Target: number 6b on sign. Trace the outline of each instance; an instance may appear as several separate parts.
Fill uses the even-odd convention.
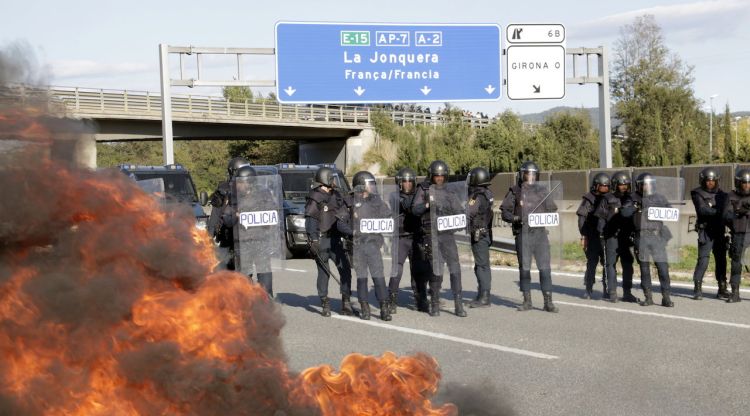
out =
[[[529,227],[548,227],[559,226],[559,213],[533,213],[528,215],[528,223]]]

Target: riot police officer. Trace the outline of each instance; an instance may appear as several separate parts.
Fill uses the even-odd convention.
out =
[[[632,217],[635,211],[630,191],[631,180],[629,174],[623,171],[618,171],[611,176],[611,183],[614,188],[611,193],[606,194],[598,211],[600,218],[600,229],[604,238],[605,248],[605,258],[606,276],[610,295],[609,299],[612,303],[616,301],[616,270],[615,266],[618,260],[622,268],[623,301],[636,303],[640,300],[632,294],[633,268],[634,259],[630,248],[633,244],[633,222]]]
[[[469,227],[471,246],[475,264],[474,269],[478,284],[477,296],[470,304],[471,308],[490,306],[491,274],[489,248],[492,243],[492,231],[493,213],[492,206],[494,202],[493,193],[489,190],[490,180],[490,173],[484,167],[478,167],[471,170],[468,175],[469,195],[467,212]]]
[[[637,211],[633,214],[635,237],[634,242],[641,275],[641,286],[643,290],[645,299],[639,303],[643,306],[653,306],[651,278],[651,260],[655,263],[661,285],[662,299],[661,306],[670,307],[674,306],[670,296],[671,289],[666,250],[667,241],[672,238],[671,233],[667,227],[660,221],[649,220],[645,213],[652,207],[671,207],[669,201],[661,194],[656,192],[656,179],[649,173],[641,173],[636,180],[636,191],[632,196],[634,206]]]
[[[551,293],[552,289],[550,247],[547,230],[543,227],[530,227],[525,219],[531,213],[557,212],[557,207],[545,188],[538,185],[540,171],[537,165],[531,161],[526,161],[519,168],[517,176],[517,183],[509,189],[501,204],[501,212],[503,221],[511,223],[515,240],[517,256],[519,264],[520,288],[523,295],[523,301],[517,310],[524,311],[532,310],[532,303],[530,291],[531,281],[531,261],[534,256],[539,271],[541,287],[544,299],[544,310],[555,313],[559,311],[552,301]]]
[[[357,294],[360,305],[360,319],[370,320],[370,310],[368,300],[368,269],[375,287],[375,294],[380,306],[380,318],[385,321],[391,321],[391,317],[386,288],[383,261],[381,251],[384,244],[384,238],[382,234],[361,232],[360,222],[365,219],[382,219],[391,217],[391,211],[378,194],[376,187],[375,177],[369,171],[359,171],[353,177],[352,182],[353,192],[350,206],[342,206],[338,213],[337,228],[343,233],[353,239],[353,249],[352,255],[357,281]]]
[[[219,247],[228,248],[228,260],[226,266],[228,270],[234,270],[233,231],[233,227],[222,223],[222,218],[227,218],[226,216],[231,210],[231,188],[230,183],[235,174],[238,169],[244,166],[250,166],[250,162],[246,159],[242,157],[235,157],[229,160],[227,168],[227,179],[219,183],[210,198],[212,209],[207,225],[207,230],[209,234],[219,245]]]
[[[731,245],[730,249],[731,267],[731,274],[730,283],[732,292],[726,302],[731,303],[740,302],[740,286],[743,262],[743,254],[745,250],[750,244],[748,233],[750,230],[750,169],[743,168],[737,170],[734,180],[735,189],[729,195],[724,213],[724,217],[728,224],[731,232]]]
[[[463,210],[455,196],[446,189],[446,182],[449,169],[445,161],[437,160],[431,163],[428,169],[428,178],[417,186],[417,191],[414,199],[412,212],[422,218],[422,232],[420,236],[420,249],[424,250],[425,255],[432,266],[430,281],[431,307],[430,316],[439,316],[440,300],[440,293],[443,277],[439,268],[442,268],[442,260],[446,263],[449,270],[450,282],[454,297],[455,315],[461,317],[466,317],[467,315],[463,307],[461,273],[455,237],[452,231],[440,231],[436,237],[433,234],[430,211],[440,212],[439,215],[460,214]],[[431,209],[431,204],[435,205]]]
[[[600,262],[604,264],[604,252],[602,244],[603,242],[598,229],[599,222],[599,218],[596,214],[597,210],[605,195],[609,192],[610,180],[609,176],[605,173],[598,173],[593,178],[590,191],[583,195],[582,200],[576,212],[578,219],[578,226],[581,237],[581,244],[587,259],[586,270],[584,276],[585,291],[584,298],[591,300],[597,267]],[[603,279],[603,298],[609,298],[606,279]]]
[[[249,227],[253,230],[241,236],[242,232],[236,229],[240,226],[238,217],[239,213],[239,198],[245,198],[252,199],[252,204],[256,210],[261,211],[279,210],[279,200],[268,190],[251,183],[245,182],[242,178],[256,177],[256,170],[249,165],[243,165],[234,171],[234,175],[231,185],[232,211],[226,210],[222,223],[233,228],[234,239],[233,250],[236,259],[235,264],[239,270],[247,269],[254,266],[257,281],[265,290],[269,296],[273,298],[273,278],[271,266],[271,259],[274,247],[269,246],[274,229],[265,227]],[[244,243],[251,253],[247,254],[245,249],[240,249]]]
[[[317,289],[321,302],[322,307],[321,314],[326,317],[330,317],[330,301],[328,295],[329,270],[328,265],[329,258],[333,259],[340,275],[340,292],[342,296],[342,304],[341,313],[348,316],[353,314],[350,298],[351,294],[351,267],[345,252],[341,234],[336,225],[337,219],[336,214],[348,201],[336,190],[335,175],[333,169],[326,167],[321,167],[316,171],[314,188],[308,193],[305,209],[305,226],[311,253],[316,260],[317,270]]]
[[[691,191],[691,197],[696,210],[697,218],[695,227],[698,234],[698,260],[693,274],[694,286],[694,294],[693,299],[698,300],[702,299],[702,283],[704,274],[708,267],[710,254],[713,252],[715,263],[715,275],[719,287],[717,298],[728,298],[726,274],[726,257],[727,251],[725,235],[725,227],[723,216],[728,195],[719,188],[719,175],[716,169],[709,167],[702,170],[699,174],[700,186]]]
[[[430,277],[424,274],[427,266],[419,254],[416,242],[415,236],[420,230],[420,218],[412,213],[412,206],[416,188],[416,172],[412,169],[407,167],[399,170],[395,176],[395,180],[399,190],[389,197],[392,209],[397,217],[398,235],[398,247],[394,248],[396,265],[392,270],[392,274],[389,281],[389,297],[390,313],[394,315],[397,311],[398,292],[406,258],[409,258],[411,277],[411,283],[415,304],[419,312],[429,312],[426,287]]]

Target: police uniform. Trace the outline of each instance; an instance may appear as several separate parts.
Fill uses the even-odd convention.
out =
[[[603,198],[603,196],[591,191],[583,195],[581,203],[576,212],[578,219],[578,228],[583,240],[585,238],[585,254],[587,259],[586,270],[584,276],[584,281],[586,293],[584,298],[591,298],[593,287],[595,282],[596,270],[599,263],[603,263],[604,257],[603,247],[598,228],[598,221],[599,217],[595,214]],[[603,293],[608,295],[607,282],[603,279]]]
[[[313,245],[317,241],[319,245],[318,257],[321,262],[327,264],[329,259],[333,259],[339,274],[341,283],[340,290],[342,297],[342,313],[351,315],[350,299],[351,291],[351,265],[345,253],[342,237],[336,226],[337,219],[336,214],[347,204],[345,199],[335,188],[329,188],[331,192],[326,192],[321,189],[322,186],[317,186],[308,193],[305,209],[306,220],[305,225],[308,236]],[[317,262],[317,291],[323,305],[323,312],[324,316],[330,315],[330,306],[328,298],[328,285],[329,277],[322,265]]]
[[[644,196],[639,191],[632,194],[633,203],[637,210],[633,217],[635,237],[634,242],[641,275],[641,288],[643,289],[645,298],[641,305],[648,306],[653,304],[652,295],[651,263],[649,259],[661,259],[661,261],[654,261],[657,270],[662,292],[662,306],[673,307],[670,295],[671,289],[669,271],[669,266],[667,262],[666,244],[668,240],[672,238],[670,230],[660,221],[652,221],[645,217],[644,213],[651,207],[671,207],[670,203],[663,195],[656,193]]]
[[[429,277],[424,274],[427,267],[418,247],[419,238],[414,238],[420,231],[420,218],[412,213],[412,206],[415,194],[399,191],[391,195],[389,201],[393,201],[392,210],[398,210],[397,222],[398,230],[398,246],[396,250],[397,264],[389,281],[390,305],[390,313],[396,313],[397,307],[397,297],[403,272],[403,267],[407,257],[409,258],[411,279],[411,285],[417,309],[422,312],[429,312],[426,299],[427,291],[426,287]]]
[[[469,196],[467,212],[468,218],[471,246],[475,264],[474,269],[478,285],[477,298],[469,305],[473,307],[490,306],[491,276],[489,249],[492,243],[492,231],[493,213],[492,206],[494,202],[494,197],[491,191],[485,186],[471,186],[469,190]]]
[[[600,204],[597,213],[599,220],[598,228],[604,239],[606,276],[609,293],[609,300],[614,303],[617,299],[617,293],[616,262],[620,262],[622,268],[623,294],[622,300],[628,302],[639,302],[632,294],[633,268],[634,259],[630,248],[633,244],[633,222],[632,217],[635,210],[629,191],[621,193],[615,188],[615,192],[606,194]]]
[[[246,244],[253,249],[252,255],[246,259],[241,256],[234,262],[238,269],[246,269],[244,262],[253,263],[258,284],[265,289],[269,296],[273,298],[273,275],[271,271],[271,259],[274,254],[274,248],[267,243],[273,240],[271,233],[278,230],[271,227],[252,227],[254,231],[245,233],[245,240],[240,241],[241,231],[233,231],[233,250],[235,257],[241,253],[240,244]],[[269,190],[256,185],[239,182],[235,179],[229,184],[233,191],[230,196],[231,202],[231,213],[227,216],[225,225],[234,229],[241,226],[237,214],[239,204],[238,195],[245,195],[245,197],[252,198],[254,208],[258,211],[275,211],[279,209],[278,200]],[[241,167],[238,171],[237,176],[243,176],[243,170],[253,168],[247,167]],[[251,189],[237,189],[241,186],[249,186]]]
[[[422,230],[419,247],[425,249],[425,255],[430,263],[431,269],[430,283],[431,303],[430,316],[439,316],[440,298],[440,292],[443,278],[442,271],[443,262],[448,266],[451,288],[454,296],[455,316],[463,317],[467,316],[463,306],[462,293],[461,270],[455,238],[454,234],[456,230],[437,231],[437,236],[432,235],[431,212],[435,213],[437,217],[461,214],[465,214],[465,210],[455,193],[449,191],[447,183],[438,184],[433,182],[435,177],[442,176],[447,182],[448,167],[445,162],[437,160],[431,163],[428,169],[429,179],[419,184],[414,200],[413,213],[422,217]],[[439,256],[440,264],[434,262],[435,256]],[[434,239],[434,243],[429,240]]]
[[[732,292],[727,302],[732,303],[740,302],[739,290],[742,274],[743,258],[743,254],[750,242],[748,241],[750,229],[750,194],[743,194],[736,179],[736,189],[729,193],[728,200],[724,213],[724,217],[731,232],[731,245],[730,249],[731,269],[730,283]],[[744,169],[739,172],[746,171]]]
[[[338,219],[337,224],[337,229],[347,236],[353,239],[353,251],[352,255],[357,281],[357,295],[361,308],[360,318],[369,320],[370,314],[368,300],[368,270],[374,284],[376,298],[380,304],[381,318],[387,321],[391,320],[385,281],[384,267],[381,252],[384,242],[384,238],[382,234],[354,232],[360,229],[360,220],[366,219],[391,218],[391,211],[378,194],[373,193],[363,194],[355,189],[350,206],[342,206],[337,215]]]
[[[723,216],[727,201],[728,195],[719,188],[717,183],[716,187],[710,191],[699,187],[691,190],[691,197],[696,210],[697,218],[695,227],[698,234],[698,258],[693,276],[694,284],[694,299],[702,299],[702,283],[704,275],[708,267],[710,254],[713,252],[715,263],[715,276],[719,286],[719,293],[717,297],[728,297],[726,290],[727,285],[726,270],[726,261],[727,249]]]
[[[550,248],[547,230],[543,227],[531,227],[523,220],[524,210],[522,203],[530,207],[535,207],[541,202],[535,213],[557,212],[557,206],[547,195],[546,189],[536,184],[512,185],[501,204],[502,220],[511,223],[516,247],[520,276],[520,291],[525,292],[530,291],[531,279],[531,260],[535,258],[540,274],[540,284],[543,292],[552,291]]]

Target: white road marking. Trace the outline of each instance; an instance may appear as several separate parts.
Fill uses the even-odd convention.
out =
[[[651,316],[671,319],[682,320],[732,327],[744,329],[750,329],[750,325],[746,324],[735,323],[712,320],[696,318],[652,312],[601,306],[576,303],[571,302],[559,301],[556,300],[555,303],[562,305],[579,307],[625,313],[640,315]]]
[[[368,321],[353,317],[334,315],[333,317],[339,319],[348,321],[382,328],[406,333],[425,336],[465,344],[510,353],[536,358],[549,360],[558,359],[559,357],[551,355],[520,349],[482,342],[474,340],[457,337],[445,334],[403,327],[382,323],[375,321]]]
[[[297,272],[308,272],[308,270],[299,269],[289,268],[279,268],[278,270],[288,271]]]

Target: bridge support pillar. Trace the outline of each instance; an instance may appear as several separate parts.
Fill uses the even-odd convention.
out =
[[[353,175],[358,166],[362,168],[362,163],[366,152],[374,145],[375,145],[376,137],[374,129],[369,128],[365,128],[356,136],[351,137],[346,140],[346,169],[345,173],[348,175]]]
[[[58,137],[52,142],[51,153],[52,158],[71,167],[80,168],[96,169],[97,165],[97,153],[95,136],[92,134],[68,133],[57,133]]]

